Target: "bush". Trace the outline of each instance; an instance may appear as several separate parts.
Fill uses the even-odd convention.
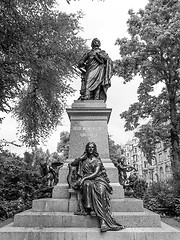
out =
[[[149,187],[145,196],[143,200],[144,204],[144,208],[145,207],[150,210],[157,212],[161,214],[168,215],[173,215],[177,216],[180,215],[180,200],[178,197],[176,189],[176,186],[174,186],[173,181],[170,181],[165,183],[159,182],[155,183],[155,182]]]
[[[145,196],[147,189],[147,185],[146,181],[142,179],[138,179],[133,185],[134,197],[139,198],[143,198]]]
[[[31,208],[32,202],[35,198],[51,197],[51,193],[52,189],[49,189],[46,185],[46,183],[42,177],[39,170],[34,168],[30,165],[28,165],[24,162],[22,158],[16,156],[8,152],[4,152],[0,154],[0,174],[1,178],[0,185],[0,219],[2,220],[6,218],[12,217],[13,215],[17,213],[25,210]]]

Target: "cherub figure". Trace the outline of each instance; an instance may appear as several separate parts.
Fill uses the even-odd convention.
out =
[[[127,180],[127,172],[131,172],[131,171],[136,169],[133,166],[129,165],[126,164],[126,160],[124,156],[120,157],[116,162],[114,162],[115,167],[118,169],[119,181],[119,182],[121,186],[122,184],[123,188]]]

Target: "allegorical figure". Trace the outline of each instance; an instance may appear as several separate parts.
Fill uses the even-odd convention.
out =
[[[79,190],[81,197],[78,211],[74,214],[84,215],[97,216],[100,222],[100,228],[102,232],[109,231],[109,230],[116,231],[120,230],[124,228],[121,224],[117,223],[112,215],[110,207],[110,201],[109,194],[112,194],[112,188],[105,169],[97,151],[96,144],[92,142],[88,142],[86,146],[85,151],[82,157],[76,159],[71,163],[71,167],[77,167],[78,171],[78,180],[74,186],[76,190],[80,189]]]
[[[46,160],[45,162],[43,159],[41,159],[40,164],[40,170],[42,177],[46,179],[47,186],[50,187],[54,187],[58,182],[58,178],[59,168],[62,167],[63,163],[61,162],[53,162],[48,164]]]
[[[134,167],[126,164],[126,160],[125,157],[121,156],[123,157],[119,158],[115,163],[114,161],[115,168],[116,166],[118,170],[119,180],[120,185],[124,186],[127,180],[127,172],[131,172],[133,170],[137,170]]]
[[[94,38],[91,45],[92,49],[86,53],[84,55],[80,61],[79,62],[78,67],[81,71],[81,75],[82,81],[80,93],[81,94],[80,99],[83,100],[102,100],[106,101],[107,97],[107,91],[111,84],[110,80],[112,76],[112,61],[108,55],[105,51],[100,49],[101,44],[99,39],[95,38]]]

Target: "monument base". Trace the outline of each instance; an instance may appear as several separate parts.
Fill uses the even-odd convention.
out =
[[[106,105],[103,100],[78,100],[73,103],[71,108],[66,109],[68,115],[71,123],[70,128],[69,156],[69,159],[74,159],[81,156],[84,152],[85,146],[88,142],[95,142],[97,146],[98,152],[102,160],[103,159],[109,159],[109,155],[108,132],[108,123],[112,109],[106,108]]]
[[[143,208],[143,201],[138,199],[128,198],[124,198],[124,192],[123,187],[118,184],[118,173],[116,169],[109,158],[108,137],[107,125],[110,115],[111,109],[107,109],[103,101],[75,101],[71,109],[66,109],[71,122],[70,141],[70,157],[60,170],[59,175],[59,183],[54,187],[52,197],[48,199],[38,199],[33,201],[32,209],[15,215],[13,223],[0,229],[0,240],[76,240],[126,240],[180,240],[180,231],[165,224],[160,221],[160,216]],[[68,168],[68,164],[73,159],[82,155],[84,150],[85,146],[90,140],[97,144],[99,153],[105,167],[113,189],[110,202],[112,212],[117,222],[127,227],[120,231],[111,231],[103,233],[100,232],[99,223],[97,217],[73,215],[77,208],[77,200],[75,192],[69,188],[67,182]]]

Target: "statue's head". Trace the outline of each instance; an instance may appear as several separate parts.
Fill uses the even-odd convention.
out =
[[[120,157],[118,162],[122,162],[120,163],[125,164],[126,160],[127,159],[123,156]]]
[[[96,48],[97,46],[99,48],[101,45],[101,43],[99,39],[97,38],[95,38],[93,39],[91,44],[92,48]]]
[[[97,151],[97,147],[95,143],[93,142],[88,142],[86,145],[85,151],[87,155],[90,154],[95,154],[93,155],[97,157],[98,155]]]

